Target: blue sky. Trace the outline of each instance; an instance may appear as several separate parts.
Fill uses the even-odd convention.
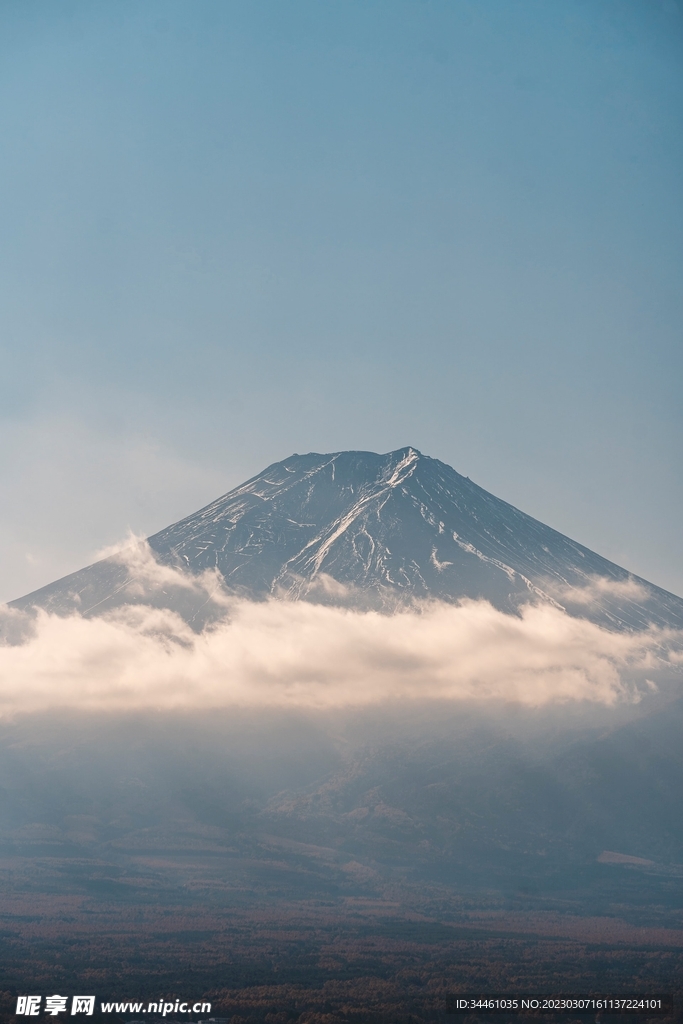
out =
[[[444,0],[313,0],[9,1],[0,6],[0,194],[2,337],[0,388],[0,598],[10,599],[82,565],[128,530],[152,533],[293,451],[388,450],[410,444],[449,463],[501,497],[658,584],[683,594],[682,207],[683,13],[677,0]]]

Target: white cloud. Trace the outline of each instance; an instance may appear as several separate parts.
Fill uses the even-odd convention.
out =
[[[284,600],[257,602],[231,599],[219,592],[215,575],[191,579],[173,569],[156,565],[146,545],[135,538],[115,556],[128,564],[140,587],[188,586],[223,604],[221,619],[197,634],[175,612],[143,604],[125,605],[99,618],[60,617],[40,611],[34,620],[6,608],[2,618],[9,643],[0,648],[0,716],[57,708],[103,710],[224,708],[229,706],[324,708],[366,706],[388,700],[471,700],[540,706],[571,701],[586,701],[609,705],[639,697],[628,678],[633,669],[651,674],[664,645],[681,638],[655,628],[635,634],[611,632],[548,604],[529,604],[516,616],[502,613],[484,601],[466,601],[457,605],[434,602],[388,614]]]
[[[549,589],[552,595],[569,604],[592,607],[598,606],[606,599],[612,598],[616,600],[641,603],[645,602],[651,597],[651,593],[645,585],[633,577],[618,580],[595,575],[587,577],[585,584],[579,587],[568,585],[561,587],[550,585]]]
[[[228,598],[223,588],[223,579],[217,569],[207,570],[199,574],[191,574],[161,563],[156,560],[147,539],[130,531],[128,537],[121,543],[103,547],[96,553],[95,560],[108,559],[124,566],[128,569],[130,577],[126,590],[127,596],[134,597],[150,596],[157,591],[163,591],[167,588],[190,592],[223,605],[228,604]]]

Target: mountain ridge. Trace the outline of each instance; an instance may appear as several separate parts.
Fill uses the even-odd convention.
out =
[[[414,599],[484,599],[510,613],[529,600],[546,600],[615,629],[642,629],[651,624],[667,628],[683,628],[683,600],[631,573],[488,492],[447,465],[408,446],[383,455],[360,451],[296,454],[275,463],[207,505],[147,538],[158,562],[195,574],[216,570],[231,593],[249,598],[275,597],[351,603],[388,609]],[[96,614],[132,598],[134,580],[126,566],[109,557],[10,603],[13,608],[41,607],[60,613]]]

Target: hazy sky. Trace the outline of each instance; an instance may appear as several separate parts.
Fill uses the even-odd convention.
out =
[[[0,598],[11,599],[86,563],[97,549],[133,530],[152,533],[293,451],[388,450],[410,444],[447,462],[491,491],[659,585],[683,594],[683,286],[683,12],[676,0],[386,0],[143,0],[6,0],[0,6],[0,182],[2,370],[0,385]]]

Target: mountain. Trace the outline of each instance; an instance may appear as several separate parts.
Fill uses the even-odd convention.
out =
[[[130,991],[214,991],[229,985],[272,1000],[258,1017],[246,1008],[232,1020],[285,1020],[284,1005],[297,1006],[288,1019],[298,1019],[306,991],[325,987],[320,1020],[368,1020],[348,1013],[348,985],[359,976],[376,992],[386,991],[386,971],[431,999],[449,977],[455,988],[587,991],[671,990],[683,975],[683,709],[679,670],[669,661],[643,699],[603,706],[586,700],[535,708],[508,701],[400,701],[322,711],[271,706],[92,712],[56,706],[43,713],[0,716],[0,844],[8,908],[0,935],[0,982],[32,992],[36,976],[60,991],[92,991],[66,973],[87,947],[89,979],[96,949],[99,982],[118,999],[125,970]],[[443,463],[408,448],[385,455],[361,452],[293,455],[148,540],[159,567],[143,551],[103,560],[13,603],[94,616],[125,602],[145,601],[177,609],[199,629],[207,619],[207,588],[193,585],[194,575],[216,570],[233,593],[258,600],[269,596],[386,609],[421,599],[485,598],[512,613],[525,601],[552,601],[617,630],[683,625],[683,601],[651,585],[490,494]],[[55,629],[56,686],[70,684],[59,660],[61,629]],[[9,651],[6,677],[34,651]],[[371,1018],[407,1021],[404,999],[400,1011]],[[95,683],[103,659],[85,661]],[[344,1003],[338,1018],[327,1012],[333,997]],[[416,961],[418,934],[425,935],[421,962]],[[282,1000],[282,979],[295,986]],[[431,1010],[414,1021],[438,1020]]]
[[[383,455],[367,452],[291,455],[193,514],[149,537],[150,546],[160,564],[180,568],[191,574],[217,569],[229,591],[248,598],[280,597],[390,607],[415,599],[482,598],[509,612],[528,600],[550,600],[577,614],[617,629],[643,628],[650,623],[664,627],[683,628],[683,600],[643,580],[497,498],[445,464],[408,447]],[[114,557],[96,563],[11,603],[16,608],[42,607],[63,614],[77,609],[83,614],[98,614],[122,602],[146,599],[144,581],[133,567]],[[187,593],[170,587],[161,598],[190,618],[202,615]]]

